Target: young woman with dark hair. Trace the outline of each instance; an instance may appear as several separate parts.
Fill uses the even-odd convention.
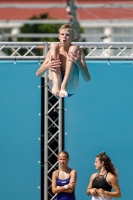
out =
[[[87,189],[87,193],[88,195],[92,195],[92,200],[112,200],[112,198],[120,198],[121,196],[120,188],[118,183],[117,176],[117,171],[114,166],[109,157],[104,151],[96,156],[95,162],[94,164],[96,169],[100,171],[91,175],[90,182]],[[113,190],[113,191],[110,190],[114,189]]]

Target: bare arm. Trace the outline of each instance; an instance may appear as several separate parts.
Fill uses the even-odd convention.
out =
[[[117,178],[112,174],[110,172],[107,177],[107,181],[112,187],[114,191],[108,192],[110,191],[106,191],[102,189],[98,189],[98,192],[100,196],[108,196],[116,198],[120,198],[121,196],[121,194]]]
[[[70,193],[72,193],[75,188],[76,184],[77,174],[75,170],[72,170],[70,174],[70,183],[68,185],[68,189],[65,190],[65,192]]]
[[[37,70],[36,75],[37,76],[39,77],[43,75],[42,74],[43,72],[44,74],[45,70],[46,72],[49,67],[49,52],[48,52],[44,61],[39,69]]]
[[[53,194],[59,193],[65,191],[65,190],[64,186],[57,187],[56,181],[57,179],[57,172],[59,171],[54,171],[52,175],[52,190]]]
[[[62,192],[72,193],[75,187],[76,183],[76,171],[74,170],[72,170],[71,174],[70,183],[68,185],[68,189],[64,189],[66,188],[63,186],[57,186],[56,182],[57,178],[57,171],[54,171],[52,175],[52,190],[53,194],[59,193]]]
[[[91,176],[89,184],[87,188],[87,195],[97,195],[97,189],[96,188],[92,188],[92,184],[93,180],[97,173],[93,174],[91,175],[93,176]]]
[[[40,77],[44,74],[43,73],[47,71],[48,69],[52,71],[56,71],[56,68],[61,66],[61,64],[60,60],[57,60],[53,59],[52,55],[50,55],[50,51],[49,50],[44,61],[39,69],[37,70],[36,75],[36,76]]]

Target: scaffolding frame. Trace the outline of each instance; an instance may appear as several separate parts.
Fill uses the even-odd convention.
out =
[[[59,151],[63,150],[64,144],[64,103],[63,98],[58,98],[53,95],[50,90],[48,86],[48,77],[46,71],[44,79],[42,78],[42,110],[41,117],[42,115],[41,148],[42,153],[41,165],[41,177],[42,175],[41,182],[41,200],[54,200],[56,195],[53,195],[51,189],[51,178],[53,170],[58,169],[58,164],[57,159]],[[75,42],[71,44],[78,46],[84,50],[86,60],[107,60],[108,64],[112,60],[133,60],[133,43],[127,43],[123,42],[123,43],[117,42],[103,43],[99,42],[95,43],[87,42]],[[41,64],[45,58],[51,43],[49,42],[0,42],[0,53],[9,53],[4,55],[0,56],[0,60],[14,60],[15,63],[18,60],[38,60],[38,63]]]
[[[78,47],[83,49],[85,54],[85,59],[88,60],[105,60],[109,59],[111,60],[115,59],[120,60],[118,59],[132,60],[133,58],[133,42],[106,42],[108,43],[100,42],[72,42],[73,45],[77,45]],[[51,42],[0,42],[0,53],[8,53],[8,55],[6,55],[0,56],[0,59],[19,60],[24,60],[22,59],[28,60],[32,59],[33,60],[40,60],[40,64],[45,58]]]

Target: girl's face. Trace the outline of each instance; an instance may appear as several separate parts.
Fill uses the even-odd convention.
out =
[[[104,163],[102,160],[102,163],[99,159],[99,157],[96,157],[94,165],[97,170],[99,170],[103,167]]]
[[[61,152],[58,156],[58,161],[61,167],[66,167],[68,163],[69,159],[68,159],[66,154],[62,153]]]
[[[61,44],[66,45],[67,44],[71,44],[71,43],[74,38],[73,37],[72,30],[70,29],[61,29],[58,38],[59,36],[59,39],[61,43]]]

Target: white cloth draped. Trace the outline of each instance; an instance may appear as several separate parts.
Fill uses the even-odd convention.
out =
[[[92,200],[113,200],[112,197],[107,196],[103,197],[97,196],[92,196]]]

